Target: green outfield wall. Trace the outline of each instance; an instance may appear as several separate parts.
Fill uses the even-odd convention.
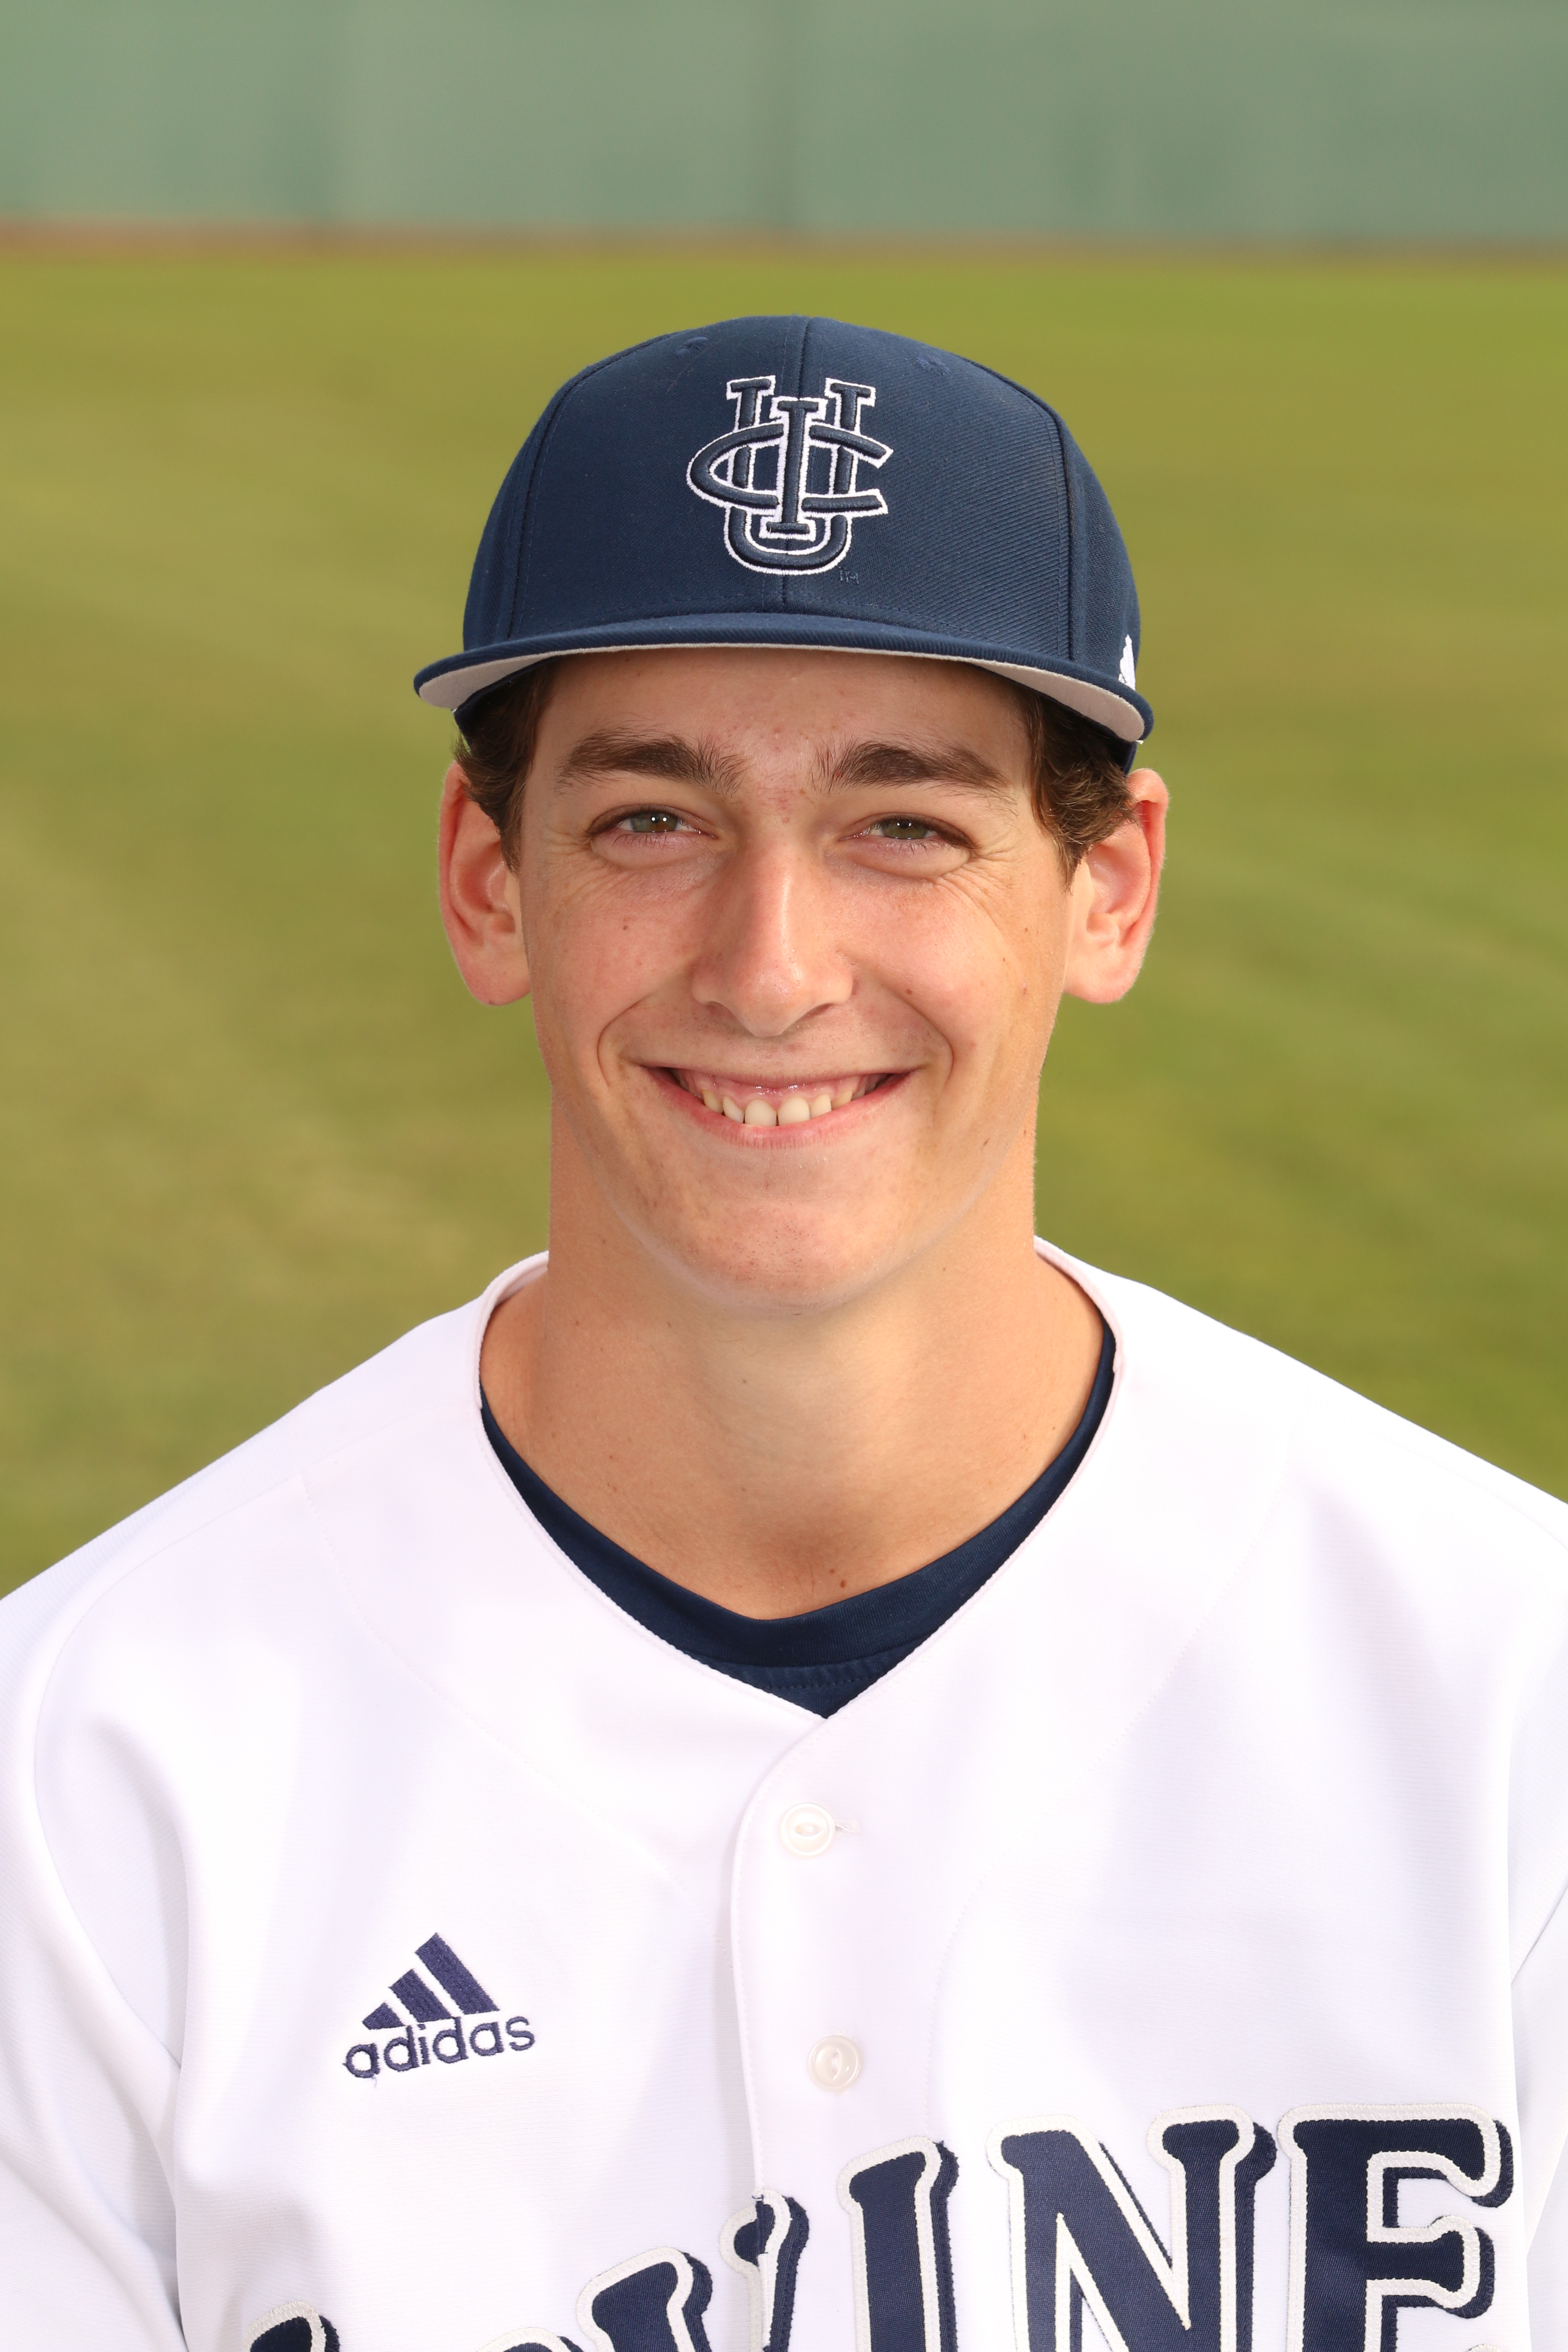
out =
[[[1568,0],[0,0],[0,214],[27,218],[101,217],[539,228],[692,227],[1236,237],[1559,238],[1568,234]]]

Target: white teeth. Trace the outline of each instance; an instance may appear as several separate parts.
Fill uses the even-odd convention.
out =
[[[780,1094],[775,1102],[766,1094],[749,1094],[742,1101],[695,1075],[677,1074],[682,1086],[700,1100],[710,1113],[721,1114],[731,1122],[757,1129],[798,1126],[859,1099],[876,1088],[881,1081],[877,1076],[840,1079],[829,1085],[819,1082],[812,1092],[797,1087]]]

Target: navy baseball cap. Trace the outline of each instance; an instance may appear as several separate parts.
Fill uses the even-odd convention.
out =
[[[781,646],[956,660],[991,669],[1085,715],[1122,741],[1128,766],[1153,716],[1134,685],[1140,620],[1131,563],[1108,500],[1058,415],[1037,396],[973,362],[889,333],[822,318],[742,318],[648,341],[584,369],[555,394],[506,477],[482,536],[464,614],[464,650],[421,669],[414,682],[423,699],[455,712],[528,666],[562,654],[634,648]]]

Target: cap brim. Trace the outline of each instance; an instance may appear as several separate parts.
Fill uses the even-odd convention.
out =
[[[706,621],[687,614],[668,623],[606,629],[479,648],[430,665],[415,677],[416,690],[426,702],[454,712],[508,678],[549,658],[592,652],[780,647],[809,651],[853,651],[897,657],[959,662],[981,667],[1040,693],[1106,729],[1130,747],[1142,740],[1152,729],[1152,713],[1143,698],[1120,680],[1114,686],[1071,663],[1044,667],[1025,657],[1001,658],[997,650],[861,623],[836,626],[820,616],[776,614],[748,620],[731,614]]]

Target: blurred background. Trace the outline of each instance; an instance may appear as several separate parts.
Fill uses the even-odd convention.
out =
[[[1561,0],[9,0],[0,18],[0,207],[14,214],[456,227],[749,229],[787,232],[1537,239],[1568,233],[1568,21]]]
[[[1154,757],[1175,795],[1169,895],[1146,975],[1121,1008],[1067,1007],[1044,1087],[1039,1221],[1068,1249],[1169,1289],[1557,1492],[1567,1492],[1568,860],[1568,14],[1558,0],[8,0],[0,34],[0,1585],[21,1580],[545,1239],[547,1102],[526,1009],[481,1013],[451,971],[433,903],[433,820],[451,727],[411,695],[411,671],[458,645],[468,567],[489,498],[543,399],[577,365],[640,336],[746,310],[823,310],[958,347],[1059,404],[1117,507],[1141,583]]]

